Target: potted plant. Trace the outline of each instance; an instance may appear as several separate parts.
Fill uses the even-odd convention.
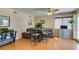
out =
[[[72,24],[74,23],[74,20],[70,20],[69,23]]]
[[[34,26],[39,29],[42,28],[42,24],[43,23],[39,22]]]
[[[4,28],[0,28],[0,33],[4,33],[11,32],[14,30],[12,29]]]

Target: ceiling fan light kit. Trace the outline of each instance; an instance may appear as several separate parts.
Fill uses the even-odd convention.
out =
[[[52,11],[49,7],[48,9],[48,13],[46,14],[51,15],[52,15]]]
[[[52,15],[52,12],[49,12],[46,14],[51,15]]]

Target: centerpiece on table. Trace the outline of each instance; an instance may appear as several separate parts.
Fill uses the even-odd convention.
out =
[[[36,23],[35,27],[38,29],[41,29],[43,25],[41,24],[43,23],[40,22]]]

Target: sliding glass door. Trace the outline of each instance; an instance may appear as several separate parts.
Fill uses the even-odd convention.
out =
[[[68,29],[72,29],[71,24],[68,22],[73,18],[69,17],[63,17],[55,19],[55,29],[60,29],[61,26],[64,25],[68,27]]]
[[[77,39],[79,39],[79,16],[77,16]]]

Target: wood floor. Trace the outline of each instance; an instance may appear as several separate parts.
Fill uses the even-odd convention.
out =
[[[79,48],[79,44],[75,41],[71,39],[60,39],[55,37],[53,38],[49,38],[47,44],[45,40],[42,41],[36,44],[38,45],[35,45],[35,43],[30,41],[29,39],[24,39],[24,38],[16,40],[16,42],[15,43],[11,43],[3,46],[1,48],[0,46],[0,50],[78,50]]]

